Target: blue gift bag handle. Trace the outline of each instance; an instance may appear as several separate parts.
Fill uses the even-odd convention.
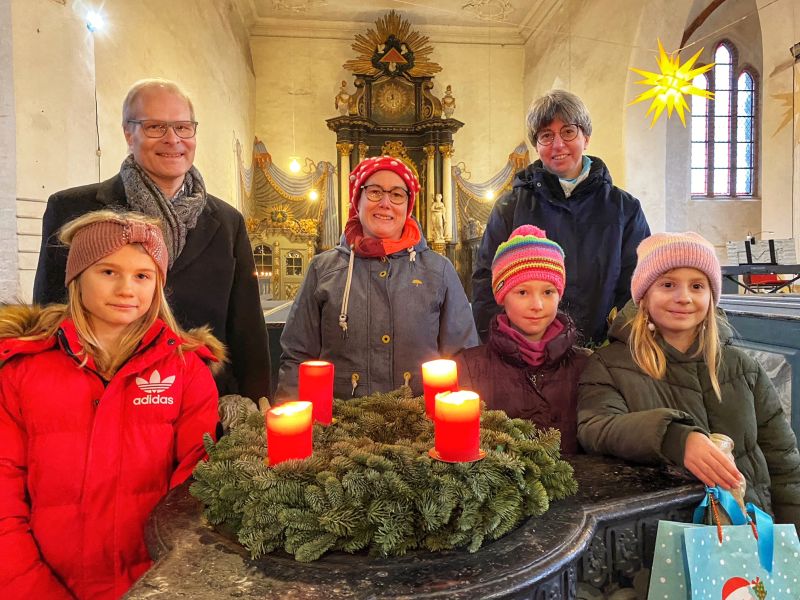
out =
[[[733,525],[743,525],[749,523],[749,517],[743,513],[742,509],[738,503],[729,492],[719,487],[706,487],[706,494],[703,500],[695,509],[693,516],[693,523],[698,524],[704,524],[704,519],[706,512],[710,504],[710,498],[713,497],[725,511],[728,515]]]
[[[774,523],[772,517],[751,503],[747,503],[746,507],[748,514],[748,519],[751,519],[755,523],[758,534],[758,538],[757,542],[760,562],[762,566],[768,573],[772,574],[774,549]]]
[[[771,516],[751,503],[746,504],[747,515],[743,513],[739,504],[728,491],[718,487],[706,487],[707,492],[703,500],[695,509],[692,520],[696,524],[702,524],[712,496],[727,513],[733,525],[742,525],[754,523],[757,534],[757,544],[760,564],[768,573],[772,572],[774,553],[774,523]]]

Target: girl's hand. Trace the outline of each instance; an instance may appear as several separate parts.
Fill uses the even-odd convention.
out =
[[[689,434],[686,441],[684,455],[684,467],[707,486],[712,487],[717,485],[727,490],[737,487],[744,478],[735,465],[724,453],[715,446],[707,436],[699,432],[694,431]]]

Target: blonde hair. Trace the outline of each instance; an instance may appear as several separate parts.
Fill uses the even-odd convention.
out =
[[[667,359],[662,348],[657,341],[657,332],[650,330],[645,296],[640,302],[637,313],[629,323],[631,330],[629,338],[629,345],[634,362],[647,374],[654,379],[661,380],[665,376],[667,363]],[[707,366],[712,387],[718,399],[722,401],[718,375],[721,357],[718,319],[724,320],[724,316],[717,315],[713,303],[709,303],[708,311],[697,333],[698,348],[692,356],[696,357],[702,355]]]
[[[55,334],[64,318],[70,318],[73,322],[83,349],[81,366],[85,365],[89,357],[93,357],[98,371],[103,375],[110,378],[133,353],[146,333],[159,318],[177,334],[181,331],[169,306],[164,293],[165,282],[159,270],[156,268],[156,287],[151,305],[147,312],[125,329],[116,348],[111,352],[102,347],[90,325],[89,314],[82,301],[80,285],[82,274],[68,284],[68,301],[66,305],[56,305],[44,308],[31,328],[34,333],[21,338],[30,340],[45,339]],[[104,221],[111,221],[123,224],[138,222],[160,226],[160,222],[156,219],[137,213],[104,210],[87,213],[69,222],[59,231],[59,238],[65,245],[69,246],[76,233],[85,226]]]

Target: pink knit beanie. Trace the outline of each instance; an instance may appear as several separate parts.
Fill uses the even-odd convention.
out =
[[[376,172],[384,170],[393,171],[402,178],[407,188],[409,198],[407,208],[407,217],[412,212],[416,196],[420,189],[419,181],[412,171],[401,159],[389,156],[379,156],[365,159],[358,164],[349,176],[350,210],[349,216],[351,217],[358,214],[358,203],[361,195],[360,188],[369,177]]]
[[[523,225],[514,230],[507,241],[499,245],[492,264],[492,289],[497,303],[501,304],[506,294],[518,284],[531,280],[547,281],[555,286],[560,296],[563,296],[565,281],[564,253],[561,247],[554,241],[547,239],[546,232],[532,225]]]
[[[631,290],[633,301],[638,304],[652,284],[662,275],[670,270],[683,267],[694,268],[702,272],[708,277],[715,305],[719,302],[721,287],[721,268],[713,245],[699,234],[690,231],[683,233],[655,233],[641,242],[637,249],[638,261],[632,277]]]
[[[168,264],[168,254],[160,228],[152,224],[132,220],[122,223],[115,220],[104,220],[89,224],[79,229],[71,239],[67,260],[65,278],[65,285],[67,285],[91,265],[128,244],[140,244],[152,258],[165,281]]]

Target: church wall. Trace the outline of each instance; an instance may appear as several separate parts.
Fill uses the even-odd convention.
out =
[[[667,210],[666,229],[674,231],[696,230],[714,243],[721,259],[727,260],[725,245],[728,240],[741,240],[750,232],[756,235],[761,229],[761,201],[758,195],[752,199],[721,198],[712,200],[692,199],[690,184],[690,148],[691,132],[677,121],[669,126],[667,137]],[[712,14],[688,40],[687,49],[682,52],[682,63],[703,47],[698,64],[713,62],[715,48],[719,41],[726,39],[733,43],[738,51],[738,66],[751,65],[758,73],[762,72],[761,36],[757,11],[753,0],[729,0]],[[686,27],[706,4],[696,1],[687,20]]]
[[[76,3],[60,4],[51,0],[12,0],[17,146],[17,180],[20,282],[22,296],[30,298],[39,244],[40,220],[47,197],[56,190],[106,179],[115,174],[128,151],[121,131],[121,105],[130,83],[145,77],[164,77],[178,81],[192,97],[199,125],[196,163],[210,192],[238,206],[239,185],[234,140],[239,139],[248,150],[252,141],[255,86],[246,31],[232,4],[218,1],[198,3],[188,0],[128,2],[124,0],[109,0],[102,6],[109,28],[91,35]],[[95,123],[95,93],[97,98],[99,128]],[[96,156],[98,134],[102,156]],[[245,162],[249,165],[250,151],[245,151]]]
[[[705,59],[710,61],[713,44],[724,37],[734,42],[741,51],[740,62],[753,65],[762,75],[763,131],[761,188],[764,194],[782,197],[782,206],[771,199],[763,206],[765,225],[761,225],[761,199],[700,201],[691,200],[689,183],[690,133],[675,115],[669,121],[664,114],[651,129],[651,118],[645,116],[650,101],[626,106],[646,88],[635,84],[640,77],[627,67],[656,71],[657,37],[668,51],[678,47],[684,30],[708,3],[683,0],[668,4],[652,0],[633,7],[632,3],[615,0],[596,2],[568,0],[560,4],[554,17],[531,36],[525,46],[524,93],[527,102],[554,87],[563,87],[581,96],[592,114],[594,130],[588,152],[601,157],[608,165],[615,182],[640,198],[653,231],[695,229],[713,241],[724,256],[724,242],[764,229],[780,229],[766,224],[769,214],[783,215],[776,219],[786,230],[789,221],[785,217],[791,192],[791,144],[785,141],[774,145],[777,117],[768,99],[770,87],[791,85],[791,67],[775,77],[766,57],[777,46],[775,63],[787,61],[791,37],[797,37],[796,19],[783,17],[783,42],[777,41],[770,28],[769,47],[762,50],[761,31],[767,26],[759,20],[755,0],[731,0],[718,9],[691,38],[699,44],[682,52],[682,62],[701,46],[706,46]],[[613,18],[614,28],[596,26]],[[775,19],[781,12],[776,4]]]
[[[91,36],[82,18],[66,6],[47,0],[12,0],[13,62],[16,115],[16,158],[17,238],[20,291],[23,298],[30,299],[40,243],[41,219],[47,197],[56,190],[98,180],[94,99],[94,56]]]
[[[349,93],[354,93],[353,75],[341,65],[357,55],[350,47],[353,40],[304,37],[280,37],[277,31],[273,34],[252,36],[251,41],[256,77],[256,135],[264,142],[277,165],[286,171],[291,156],[308,157],[317,162],[323,160],[336,164],[335,134],[327,129],[325,120],[337,116],[333,101],[342,80],[347,81]],[[443,67],[435,78],[434,94],[441,98],[448,83],[452,86],[456,102],[454,118],[466,124],[455,135],[453,164],[464,161],[475,183],[484,181],[501,169],[508,155],[523,138],[521,96],[522,47],[518,45],[438,43],[432,36],[433,52],[430,59]],[[292,113],[294,112],[294,140],[292,130]]]
[[[786,1],[773,4],[759,2],[765,6],[759,10],[761,30],[765,42],[763,51],[762,102],[763,112],[762,171],[763,175],[761,217],[761,229],[775,232],[769,237],[784,238],[794,235],[800,258],[800,161],[800,130],[798,126],[798,115],[800,111],[800,94],[797,87],[800,80],[800,63],[795,62],[790,51],[794,44],[800,42],[800,3]]]
[[[588,1],[584,0],[566,0],[558,5],[557,12],[543,25],[535,27],[525,47],[524,86],[525,109],[534,100],[553,88],[560,88],[577,94],[585,103],[592,118],[593,131],[587,153],[601,158],[607,165],[616,184],[626,188],[626,168],[623,129],[625,119],[630,117],[625,109],[627,67],[631,50],[630,39],[635,33],[640,15],[639,4],[621,0]],[[535,147],[531,157],[536,158]]]
[[[13,241],[16,237],[16,158],[15,135],[15,114],[13,80],[11,13],[10,0],[0,0],[0,238]],[[0,301],[8,301],[18,294],[17,259],[16,244],[5,243],[0,246]]]
[[[109,34],[96,38],[97,78],[104,101],[100,104],[101,144],[105,146],[102,164],[103,179],[115,174],[127,152],[121,129],[121,105],[128,88],[135,80],[148,77],[163,77],[174,80],[184,87],[193,102],[196,118],[199,122],[196,165],[205,179],[208,191],[239,208],[239,187],[235,148],[235,139],[249,149],[253,135],[255,96],[255,81],[249,49],[249,37],[233,3],[220,0],[203,1],[183,0],[131,2],[124,0],[114,0],[103,7],[113,28]],[[250,161],[250,151],[243,154],[247,165]]]

